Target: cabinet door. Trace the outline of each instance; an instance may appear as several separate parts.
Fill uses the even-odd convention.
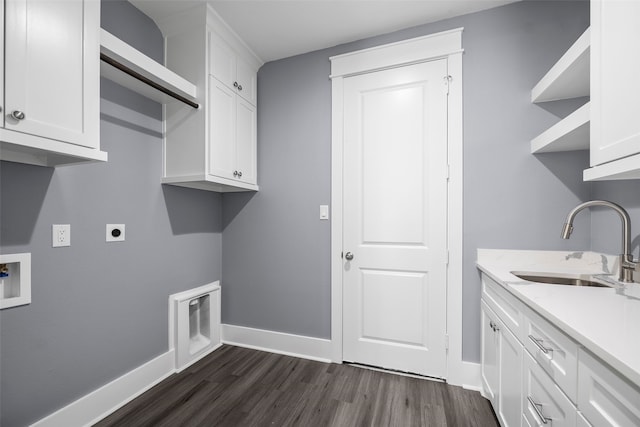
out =
[[[529,354],[525,351],[524,362],[524,383],[522,396],[523,414],[530,425],[535,426],[546,424],[554,427],[575,426],[577,414],[576,408],[553,381],[540,367]]]
[[[483,300],[481,307],[482,318],[481,323],[481,375],[484,393],[485,397],[490,400],[497,413],[498,396],[499,374],[498,366],[499,362],[498,355],[498,336],[493,329],[496,322],[495,317]]]
[[[209,56],[209,73],[215,77],[220,81],[229,87],[232,88],[236,82],[236,55],[229,45],[219,38],[215,33],[209,32]]]
[[[235,131],[236,127],[236,94],[229,88],[216,79],[210,76],[209,81],[209,119],[208,170],[209,174],[230,179],[234,179],[234,172],[237,172],[236,165]]]
[[[500,323],[496,328],[499,341],[498,345],[499,375],[498,409],[497,415],[503,427],[521,426],[521,416],[522,412],[521,407],[523,346],[509,330]]]
[[[5,21],[4,17],[5,13],[5,1],[0,2],[0,127],[4,127],[4,110],[5,112],[4,103],[4,47]]]
[[[238,57],[236,60],[236,77],[239,85],[237,89],[238,90],[238,94],[250,103],[255,106],[257,101],[257,72],[245,61]]]
[[[93,148],[99,148],[99,2],[90,1],[38,0],[13,0],[5,2],[5,128],[12,130]],[[22,119],[12,117],[12,112]]]
[[[237,154],[236,167],[239,174],[239,180],[256,185],[257,180],[256,171],[256,154],[257,150],[256,143],[256,108],[241,98],[237,98],[236,117],[236,146]]]
[[[640,46],[640,26],[638,22],[640,15],[640,2],[613,0],[609,1],[591,0],[591,143],[590,147],[591,167],[640,152],[640,122],[636,113],[640,110],[640,57],[637,53]]]

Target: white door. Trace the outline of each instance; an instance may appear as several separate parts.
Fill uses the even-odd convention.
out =
[[[442,378],[446,375],[447,196],[447,93],[445,81],[448,72],[445,59],[344,78],[343,250],[345,255],[343,277],[343,360]]]

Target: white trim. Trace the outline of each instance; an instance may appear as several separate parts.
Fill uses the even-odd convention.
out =
[[[461,39],[463,27],[451,30],[374,47],[331,57],[331,78],[341,77],[373,71],[391,67],[395,67],[423,61],[462,52]]]
[[[331,362],[331,340],[271,331],[226,324],[222,324],[222,342],[225,344],[242,347],[302,358],[324,362]]]
[[[451,77],[448,106],[448,156],[450,168],[448,203],[448,242],[449,254],[447,306],[447,333],[449,337],[449,349],[447,355],[447,383],[475,390],[481,388],[479,364],[462,361],[462,283],[463,249],[463,136],[462,55],[461,35],[463,28],[454,30],[365,50],[332,57],[332,207],[331,256],[332,325],[331,360],[337,363],[342,363],[342,327],[343,319],[342,292],[342,251],[343,145],[343,78],[353,73],[371,71],[365,68],[377,69],[394,66],[394,60],[399,65],[427,60],[437,57],[446,57],[448,61],[448,73]],[[395,52],[396,46],[400,52]]]
[[[105,385],[84,396],[35,423],[31,427],[87,426],[91,426],[115,411],[174,373],[174,351],[170,350],[138,367]]]

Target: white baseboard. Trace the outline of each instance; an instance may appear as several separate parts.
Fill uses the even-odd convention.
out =
[[[481,367],[479,363],[461,361],[454,369],[450,369],[450,374],[447,383],[454,385],[463,387],[465,389],[476,391],[481,391],[482,387],[481,378]]]
[[[222,324],[222,342],[226,344],[249,348],[329,363],[331,362],[331,341],[327,339],[323,339],[298,335],[251,328],[226,324]]]
[[[174,373],[175,351],[172,349],[125,374],[33,424],[32,427],[86,426],[90,426],[112,413],[169,376]]]

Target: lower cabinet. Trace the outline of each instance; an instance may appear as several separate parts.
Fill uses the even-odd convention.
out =
[[[521,415],[521,375],[513,372],[521,373],[522,369],[523,346],[516,338],[504,325],[488,306],[483,301],[482,306],[482,382],[487,396],[492,403],[497,416],[502,426],[519,426]]]
[[[532,357],[528,352],[525,352],[524,359],[524,377],[522,393],[523,417],[531,426],[535,426],[552,423],[553,427],[575,426],[577,413],[574,405],[551,378]]]
[[[512,295],[506,293],[499,284],[483,274],[482,279],[483,293],[481,304],[482,355],[481,368],[483,394],[490,402],[502,427],[522,426],[526,427],[545,426],[598,427],[602,426],[631,427],[640,427],[640,387],[625,378]],[[496,313],[518,313],[522,315],[523,332],[512,317],[506,320]],[[501,292],[503,301],[498,301],[490,296]],[[517,330],[512,332],[506,323],[516,326]],[[496,306],[497,303],[509,305],[505,307]]]

